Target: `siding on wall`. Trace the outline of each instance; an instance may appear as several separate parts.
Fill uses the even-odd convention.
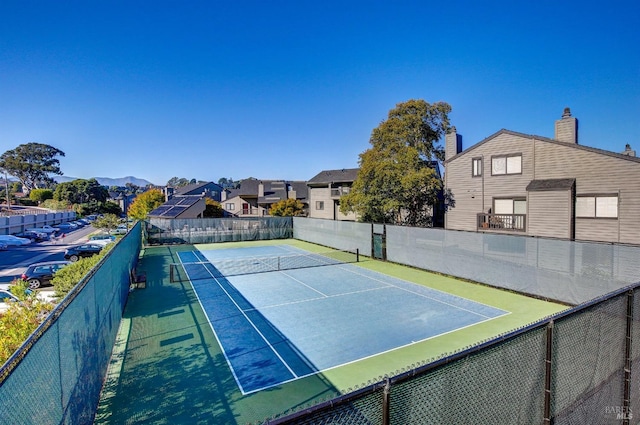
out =
[[[309,188],[309,217],[314,218],[333,219],[333,200],[330,195],[331,195],[330,188],[326,187],[321,188]],[[316,209],[316,205],[318,201],[324,202],[324,208],[321,210]]]
[[[446,215],[446,228],[451,229],[473,231],[477,230],[476,213],[488,212],[489,208],[493,208],[493,198],[519,197],[526,198],[526,185],[534,178],[533,167],[533,140],[507,133],[498,135],[488,143],[483,144],[456,158],[446,164],[445,178],[446,186],[452,190],[456,202],[455,207],[449,210]],[[511,154],[522,154],[522,174],[514,175],[491,175],[491,157],[497,155],[509,155]],[[483,157],[483,177],[472,177],[472,158]]]
[[[552,191],[530,192],[527,201],[528,206],[527,217],[527,232],[536,236],[562,238],[571,238],[572,220],[572,193],[568,190],[562,191]]]
[[[456,204],[446,214],[444,226],[448,229],[477,231],[476,217],[478,213],[488,212],[494,198],[505,197],[527,197],[526,186],[534,179],[576,178],[576,196],[583,194],[619,194],[618,219],[575,219],[575,239],[583,240],[640,244],[640,162],[638,158],[622,156],[607,152],[506,131],[499,133],[456,156],[446,163],[445,184],[453,193]],[[530,213],[538,216],[527,216],[528,230],[526,234],[534,236],[547,236],[549,226],[556,229],[567,221],[565,215],[556,218],[553,224],[548,222],[548,214],[545,223],[538,223],[543,214],[533,202],[539,200],[543,202],[543,207],[551,208],[549,203],[553,200],[533,197],[527,204]],[[513,154],[522,153],[522,174],[491,176],[491,156]],[[483,157],[483,177],[471,177],[472,158]],[[568,234],[567,230],[562,232],[563,237]]]

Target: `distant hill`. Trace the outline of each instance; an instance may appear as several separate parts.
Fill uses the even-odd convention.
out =
[[[94,177],[100,185],[109,187],[114,186],[124,187],[128,183],[130,183],[137,186],[144,187],[152,183],[144,179],[137,178],[132,176],[129,176],[121,178]],[[79,179],[77,177],[61,176],[55,176],[54,179],[57,183],[68,182]]]

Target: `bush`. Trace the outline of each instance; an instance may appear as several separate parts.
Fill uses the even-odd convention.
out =
[[[19,303],[12,303],[7,311],[0,316],[0,364],[5,363],[12,354],[18,349],[44,320],[53,309],[54,305],[45,301],[40,300],[33,294],[25,296],[24,291],[20,292],[25,299]],[[15,289],[17,285],[10,286]],[[20,298],[22,296],[16,294]]]
[[[94,268],[101,259],[115,244],[112,243],[107,245],[101,250],[100,254],[89,257],[82,258],[76,262],[68,265],[57,271],[52,280],[52,284],[54,287],[54,292],[56,299],[63,299],[78,283],[83,278]]]

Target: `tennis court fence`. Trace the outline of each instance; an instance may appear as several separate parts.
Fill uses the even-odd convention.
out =
[[[317,253],[293,254],[274,256],[267,256],[223,259],[215,261],[215,265],[207,261],[198,262],[170,263],[170,282],[177,282],[190,281],[239,275],[271,272],[304,268],[309,268],[354,263],[359,261],[359,251],[355,250],[334,250]]]
[[[531,424],[637,424],[640,410],[640,292],[639,247],[448,231],[441,229],[423,229],[356,223],[338,223],[322,220],[294,218],[294,238],[332,247],[340,247],[347,240],[361,249],[375,251],[375,235],[383,234],[383,247],[389,261],[479,281],[493,286],[566,303],[574,307],[533,324],[460,351],[410,365],[388,377],[379,377],[344,394],[265,420],[264,424],[358,424],[377,425],[418,423]]]
[[[280,239],[291,238],[293,234],[291,217],[258,217],[254,218],[205,218],[183,219],[170,219],[152,218],[144,223],[143,234],[145,245],[162,245],[208,243]]]
[[[311,425],[332,424],[366,425],[441,424],[627,424],[638,423],[636,414],[640,411],[640,284],[633,286],[554,315],[541,321],[458,352],[412,365],[390,377],[379,377],[377,381],[360,387],[349,393],[263,422],[270,425],[299,424]]]

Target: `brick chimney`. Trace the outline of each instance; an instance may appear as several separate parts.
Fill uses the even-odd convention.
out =
[[[451,126],[450,130],[445,136],[445,161],[456,155],[462,151],[462,136],[457,133],[456,127]]]
[[[555,122],[555,140],[562,142],[574,144],[578,144],[578,120],[571,116],[571,112],[569,107],[565,107],[561,119]]]

